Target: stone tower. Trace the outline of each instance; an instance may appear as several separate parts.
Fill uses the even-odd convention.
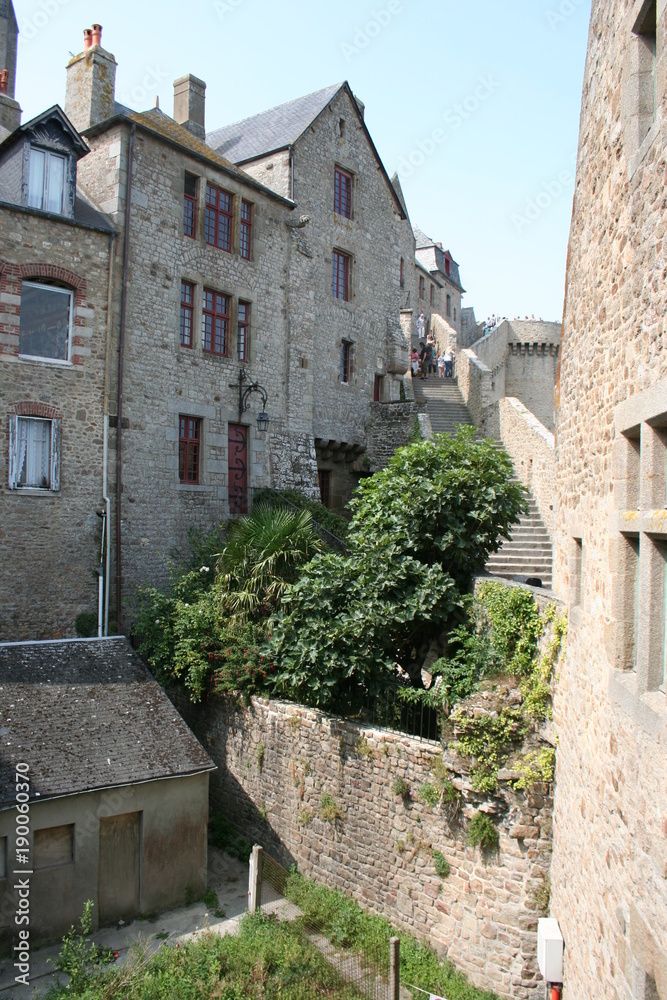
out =
[[[555,591],[568,599],[567,651],[560,672],[553,717],[558,735],[551,914],[559,920],[565,941],[565,996],[579,1000],[603,996],[619,1000],[667,1000],[667,286],[665,282],[665,230],[664,181],[667,168],[667,0],[593,0],[583,95],[575,196],[570,240],[556,417],[557,489],[555,559]]]
[[[92,29],[84,29],[84,50],[70,61],[67,67],[66,98],[65,109],[67,116],[78,131],[82,131],[113,116],[115,112],[115,81],[117,64],[113,55],[101,47],[102,29],[100,25],[93,25]]]

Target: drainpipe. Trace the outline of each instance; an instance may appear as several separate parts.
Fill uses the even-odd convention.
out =
[[[294,149],[291,144],[289,147],[289,160],[290,182],[290,199],[294,202],[294,192],[295,188],[294,179]]]
[[[136,126],[133,122],[130,132],[127,162],[126,201],[124,234],[122,290],[119,341],[119,358],[117,424],[116,479],[116,612],[117,630],[120,634],[121,618],[121,588],[122,566],[121,534],[122,454],[122,414],[124,357],[129,257],[131,212],[132,178]]]
[[[111,519],[111,502],[108,493],[108,479],[109,389],[111,357],[113,288],[116,239],[116,233],[110,235],[109,248],[107,319],[105,357],[105,369],[103,435],[103,500],[105,507],[103,531],[106,527],[106,547],[103,554],[105,558],[104,575],[104,596],[103,629],[100,635],[108,636],[109,632],[110,574],[111,560],[111,541],[110,537]]]

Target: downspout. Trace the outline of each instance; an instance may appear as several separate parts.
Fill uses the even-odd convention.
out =
[[[290,182],[290,200],[294,201],[295,182],[294,181],[294,148],[291,144],[289,147],[289,160]]]
[[[121,529],[122,517],[121,505],[122,483],[122,430],[123,384],[128,272],[129,259],[132,183],[136,126],[133,122],[130,132],[127,165],[126,202],[124,231],[123,268],[119,344],[119,363],[117,417],[116,482],[116,614],[117,630],[120,635],[121,621],[121,589],[122,567]]]
[[[111,560],[110,528],[111,524],[111,502],[108,493],[108,476],[109,388],[111,357],[112,311],[114,268],[116,241],[116,233],[110,235],[109,254],[106,342],[105,357],[104,414],[103,435],[103,500],[105,508],[106,547],[105,551],[104,590],[103,635],[108,637],[109,631],[110,574]]]

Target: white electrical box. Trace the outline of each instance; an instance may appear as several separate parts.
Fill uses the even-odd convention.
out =
[[[552,918],[539,918],[538,923],[538,941],[537,945],[538,965],[541,973],[546,982],[554,984],[563,983],[563,959],[564,941],[557,920]]]

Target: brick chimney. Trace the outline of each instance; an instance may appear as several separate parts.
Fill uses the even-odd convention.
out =
[[[113,55],[101,46],[102,27],[97,24],[84,31],[84,50],[70,61],[67,67],[67,74],[65,112],[77,130],[82,131],[113,116],[115,112],[115,81],[117,64]]]
[[[17,52],[18,26],[13,6],[12,0],[0,0],[0,125],[11,132],[20,126],[21,118],[21,109],[15,98],[15,87]]]
[[[194,76],[189,74],[174,81],[174,120],[190,131],[194,135],[203,141],[205,140],[205,98],[206,84]]]

